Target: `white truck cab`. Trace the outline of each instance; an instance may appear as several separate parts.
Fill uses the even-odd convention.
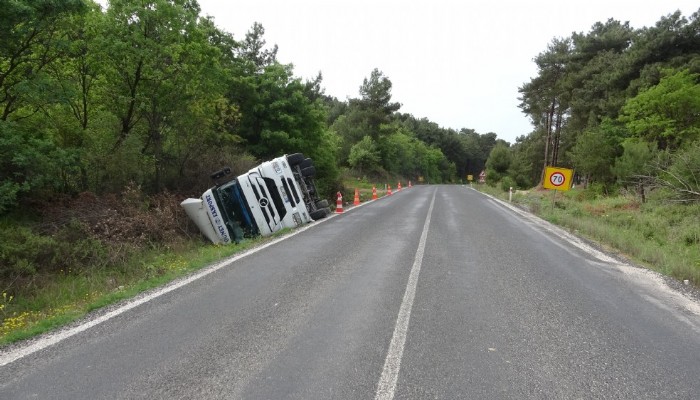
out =
[[[187,199],[180,204],[205,237],[214,243],[227,244],[233,242],[239,243],[243,238],[259,235],[267,236],[284,228],[292,228],[326,216],[330,211],[327,200],[319,200],[313,180],[315,172],[312,161],[299,153],[279,157],[263,163],[243,174],[207,190],[200,199]],[[231,173],[229,168],[213,173],[212,178],[217,180]]]
[[[285,157],[280,157],[273,160],[262,163],[256,169],[269,188],[271,193],[279,193],[279,197],[274,197],[272,200],[277,202],[276,207],[280,214],[285,227],[294,227],[312,221],[308,211],[303,201],[303,197],[301,193],[301,189],[296,181],[292,170]],[[251,170],[251,174],[256,173]]]

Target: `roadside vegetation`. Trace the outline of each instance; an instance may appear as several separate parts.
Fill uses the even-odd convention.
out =
[[[338,190],[352,203],[354,186],[343,187],[348,176],[380,182],[398,181],[398,176],[424,176],[434,182],[450,182],[468,166],[475,171],[483,167],[491,147],[497,142],[496,134],[440,128],[436,123],[398,112],[402,106],[391,98],[392,83],[378,68],[368,72],[367,78],[358,83],[358,97],[340,100],[324,94],[322,75],[306,80],[295,76],[293,66],[277,60],[277,46],[266,44],[264,26],[255,22],[244,37],[236,38],[216,26],[212,18],[202,15],[196,0],[153,0],[146,7],[141,0],[110,0],[104,10],[92,0],[16,0],[0,6],[0,154],[0,344],[56,326],[94,309],[200,267],[209,260],[246,247],[214,248],[203,241],[178,204],[187,197],[197,197],[212,184],[208,174],[228,165],[236,175],[267,159],[300,152],[313,159],[318,171],[315,181],[323,196],[333,205]]]
[[[661,18],[654,26],[637,29],[617,20],[595,23],[589,33],[573,33],[570,37],[554,39],[535,59],[539,74],[519,88],[522,111],[533,120],[534,131],[519,137],[513,145],[498,144],[492,149],[486,164],[486,183],[480,187],[507,199],[509,188],[515,189],[514,202],[550,221],[603,244],[661,273],[700,285],[700,48],[697,33],[700,29],[700,12],[687,18],[677,12]],[[573,169],[575,190],[558,194],[554,201],[552,193],[542,190],[545,165]]]
[[[525,191],[515,191],[512,197],[512,203],[533,213],[548,221],[565,228],[577,235],[590,239],[606,248],[648,268],[682,281],[687,280],[696,286],[700,286],[700,202],[685,204],[667,201],[671,194],[660,191],[650,193],[648,200],[642,203],[637,195],[624,193],[614,196],[602,195],[600,188],[592,187],[587,189],[577,188],[564,192],[534,189]],[[508,202],[509,193],[499,188],[487,185],[476,185],[478,189]]]
[[[122,199],[84,194],[76,198],[33,208],[44,211],[39,215],[8,215],[0,220],[0,262],[6,275],[0,301],[0,345],[27,338],[73,321],[96,309],[115,303],[193,272],[217,261],[265,242],[268,238],[247,240],[235,246],[215,246],[204,242],[179,207],[180,197],[168,194],[147,197],[136,186],[128,189]],[[19,226],[16,219],[21,219],[23,223]]]
[[[258,239],[226,248],[207,245],[178,205],[186,197],[198,197],[210,186],[209,173],[230,165],[235,176],[264,160],[300,151],[315,161],[317,187],[332,205],[339,190],[350,205],[358,188],[362,202],[370,198],[373,185],[381,196],[399,183],[461,183],[485,170],[489,186],[524,190],[540,186],[544,165],[574,168],[578,190],[562,196],[552,209],[535,189],[516,199],[547,218],[615,246],[655,268],[698,284],[697,269],[700,139],[700,13],[686,18],[677,12],[660,18],[655,26],[636,29],[621,21],[596,22],[588,32],[555,39],[534,59],[539,73],[520,88],[521,110],[532,119],[533,130],[509,144],[492,132],[480,133],[467,127],[444,128],[426,118],[400,112],[402,105],[391,97],[392,81],[375,67],[358,86],[358,97],[341,100],[324,94],[322,73],[309,81],[295,76],[293,65],[277,60],[277,46],[266,44],[264,27],[256,22],[242,39],[218,28],[193,0],[149,0],[111,0],[104,10],[92,0],[15,0],[0,7],[0,231],[0,345],[58,326],[103,306],[192,271],[216,259],[259,243]]]

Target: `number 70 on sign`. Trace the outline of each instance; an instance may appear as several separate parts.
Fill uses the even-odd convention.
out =
[[[543,187],[547,189],[551,189],[563,191],[569,190],[571,187],[573,174],[573,170],[564,168],[546,167],[545,170],[545,178],[543,183]]]

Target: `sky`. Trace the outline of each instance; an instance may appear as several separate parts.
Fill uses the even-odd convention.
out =
[[[432,121],[444,128],[470,128],[481,134],[493,132],[500,138],[512,143],[517,136],[529,134],[533,130],[529,119],[518,107],[518,88],[538,74],[533,60],[555,38],[569,37],[573,32],[588,33],[593,23],[606,21],[610,18],[629,23],[635,29],[654,25],[662,17],[679,10],[687,18],[700,9],[697,0],[492,0],[487,1],[407,0],[353,0],[347,1],[325,0],[199,0],[203,15],[211,16],[219,28],[233,34],[240,41],[256,21],[263,25],[268,46],[278,45],[278,62],[294,65],[294,75],[309,80],[322,72],[324,93],[342,100],[360,97],[359,88],[375,67],[392,82],[392,101],[402,103],[401,112]]]

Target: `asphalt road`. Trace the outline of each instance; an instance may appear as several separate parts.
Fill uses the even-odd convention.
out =
[[[700,304],[670,289],[659,277],[614,259],[542,221],[463,186],[417,186],[340,214],[248,255],[217,266],[201,276],[136,302],[88,327],[84,326],[0,352],[0,399],[594,399],[700,399]]]

